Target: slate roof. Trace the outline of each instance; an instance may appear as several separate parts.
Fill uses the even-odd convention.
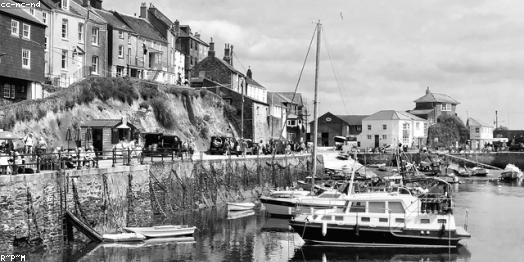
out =
[[[467,124],[468,126],[472,126],[476,127],[474,126],[485,127],[492,127],[491,125],[487,124],[476,119],[470,117],[470,118],[467,119]]]
[[[80,126],[82,127],[114,127],[122,123],[122,119],[95,119],[88,121]],[[127,125],[134,127],[134,126],[132,123],[128,122],[127,121]]]
[[[17,17],[26,21],[31,22],[35,24],[46,26],[43,23],[23,9],[19,8],[0,8],[0,12],[8,14],[11,16]],[[14,5],[15,3],[14,1],[8,0],[4,0],[4,3],[8,3]]]
[[[289,103],[293,103],[299,105],[304,105],[302,95],[301,93],[287,92],[276,92],[283,96],[287,98],[289,101]],[[293,98],[294,95],[294,100]]]
[[[246,80],[247,84],[252,85],[258,86],[264,88],[265,90],[265,87],[254,80],[254,79],[247,77]]]
[[[435,93],[431,92],[428,87],[425,95],[415,100],[414,102],[417,103],[438,102],[443,103],[459,104],[460,103],[456,100],[445,94]]]
[[[139,35],[153,40],[158,41],[165,43],[167,43],[167,40],[155,29],[153,25],[152,25],[146,20],[142,18],[130,16],[116,12],[115,13],[119,15],[129,27]]]
[[[435,110],[433,109],[420,109],[416,110],[409,110],[408,112],[415,115],[426,115],[433,112]]]
[[[412,120],[425,121],[425,120],[421,118],[407,112],[391,110],[381,110],[363,119],[364,120]]]
[[[349,125],[362,125],[362,120],[367,117],[369,116],[367,115],[335,115],[341,119]]]
[[[111,12],[109,11],[97,9],[93,9],[93,11],[97,13],[100,17],[104,19],[108,24],[117,29],[128,31],[134,31],[121,20]]]
[[[267,92],[267,100],[269,104],[278,104],[291,103],[291,100],[277,92]]]
[[[87,17],[88,10],[75,1],[70,1],[69,10],[73,13],[81,16],[85,18],[86,17]],[[102,18],[95,13],[90,12],[89,16],[89,20],[99,24],[106,24],[107,22]]]
[[[209,44],[205,42],[201,39],[194,36],[195,35],[190,34],[183,29],[190,29],[189,25],[180,25],[180,28],[179,37],[189,37],[203,45],[209,47]]]

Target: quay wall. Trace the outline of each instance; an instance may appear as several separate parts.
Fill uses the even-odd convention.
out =
[[[297,180],[306,177],[311,169],[311,155],[300,156],[269,156],[212,160],[157,162],[145,165],[120,166],[104,168],[47,172],[9,176],[0,176],[0,253],[23,252],[42,248],[47,251],[59,250],[65,243],[66,228],[63,219],[65,211],[70,211],[101,234],[106,233],[121,232],[124,226],[150,226],[170,223],[168,219],[179,212],[223,205],[229,201],[249,199],[257,197],[271,188],[288,186]],[[74,239],[82,241],[87,239],[74,229]],[[321,157],[318,170],[323,170]]]

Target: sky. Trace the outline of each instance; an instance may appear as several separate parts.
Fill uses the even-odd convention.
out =
[[[415,108],[414,100],[424,95],[427,86],[434,92],[447,94],[460,102],[456,111],[463,120],[472,117],[493,126],[497,110],[499,124],[514,129],[524,129],[524,56],[524,2],[517,0],[424,0],[328,0],[324,1],[308,0],[175,0],[158,0],[150,2],[172,20],[178,19],[183,24],[187,24],[207,42],[212,37],[215,43],[217,56],[223,57],[224,43],[233,44],[235,53],[234,66],[244,73],[250,66],[254,79],[271,91],[294,91],[317,20],[322,24],[319,76],[319,115],[329,111],[335,114],[372,114],[380,110],[407,110]],[[298,88],[308,101],[312,113],[316,45],[313,45]],[[139,14],[140,1],[128,0],[105,0],[102,8],[130,14]]]

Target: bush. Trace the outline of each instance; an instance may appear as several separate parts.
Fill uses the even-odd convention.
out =
[[[209,92],[207,89],[203,88],[200,90],[200,96],[201,98],[205,98],[206,96]]]
[[[169,107],[167,100],[164,98],[158,97],[151,99],[150,106],[152,107],[155,117],[155,118],[159,124],[165,128],[169,129],[173,129],[176,127],[176,123],[173,112],[172,113],[171,107]]]
[[[207,139],[209,135],[209,128],[206,126],[205,126],[201,128],[200,131],[200,135],[203,139]]]
[[[203,119],[205,122],[209,122],[211,118],[209,114],[205,114],[203,118]]]

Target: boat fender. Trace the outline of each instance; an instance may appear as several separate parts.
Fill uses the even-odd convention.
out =
[[[355,234],[356,235],[358,236],[359,234],[359,226],[357,223],[354,228]]]
[[[445,224],[442,224],[440,232],[440,236],[443,236],[445,232]]]
[[[322,235],[325,236],[326,236],[327,232],[327,222],[325,221],[323,222],[322,223]]]

